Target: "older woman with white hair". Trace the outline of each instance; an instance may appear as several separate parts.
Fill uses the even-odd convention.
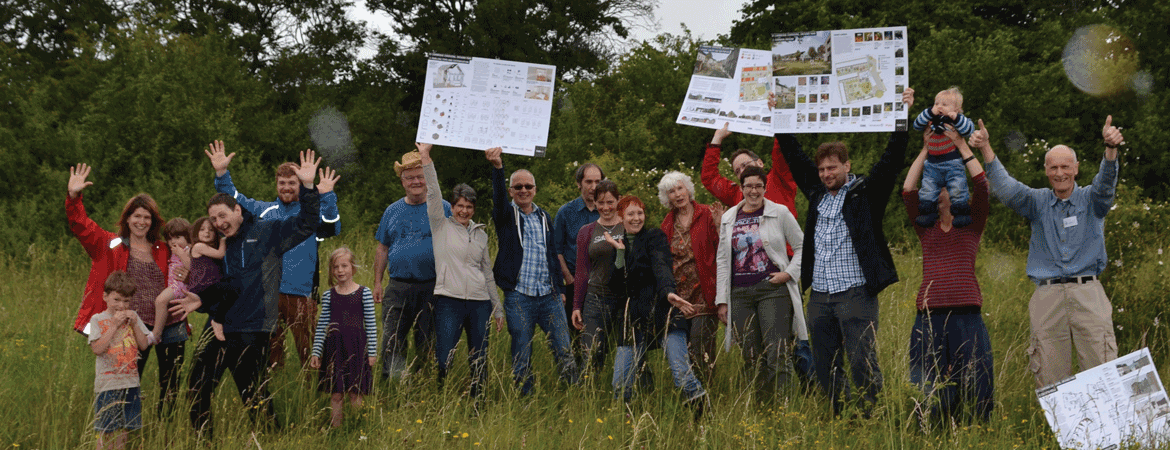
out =
[[[690,358],[697,374],[703,383],[710,383],[714,371],[716,335],[719,323],[716,316],[715,295],[716,268],[715,259],[718,241],[718,226],[712,206],[697,203],[694,199],[695,187],[690,177],[677,171],[671,171],[665,174],[658,185],[659,201],[671,210],[660,225],[670,244],[673,274],[676,282],[676,293],[694,306],[693,313],[687,316],[690,321],[688,344]]]

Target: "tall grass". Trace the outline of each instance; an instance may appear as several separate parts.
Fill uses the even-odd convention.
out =
[[[397,383],[378,384],[363,408],[347,410],[343,428],[325,432],[329,415],[327,396],[315,391],[292,353],[285,368],[275,371],[270,384],[283,428],[276,430],[254,425],[243,410],[230,377],[224,377],[214,402],[216,437],[212,445],[224,448],[695,448],[806,448],[829,449],[886,448],[1016,448],[1051,449],[1057,446],[1035,399],[1025,351],[1028,338],[1027,302],[1033,288],[1024,274],[1025,255],[984,247],[977,266],[985,300],[984,313],[994,347],[996,406],[988,424],[961,424],[924,431],[914,413],[922,397],[907,381],[908,339],[915,313],[914,298],[921,276],[921,258],[916,247],[894,249],[901,281],[882,293],[878,350],[886,385],[873,419],[833,419],[823,394],[791,386],[783,398],[767,401],[754,397],[739,369],[742,361],[737,350],[720,354],[715,379],[706,387],[712,395],[710,410],[696,423],[674,388],[661,351],[650,353],[657,388],[627,404],[612,400],[609,370],[590,374],[581,385],[566,387],[557,382],[554,363],[538,332],[533,360],[538,379],[535,395],[520,398],[511,385],[508,333],[490,335],[490,383],[478,414],[464,394],[468,372],[464,356],[457,357],[446,388],[436,388],[433,367]],[[0,259],[0,407],[5,423],[0,428],[0,448],[93,448],[92,411],[93,356],[83,338],[70,330],[89,264],[83,253],[71,241],[52,248],[31,246],[21,258]],[[145,428],[132,437],[140,448],[196,448],[202,446],[188,425],[183,399],[176,414],[161,418],[154,409],[157,399],[157,367],[152,360],[143,379]],[[367,230],[351,230],[327,242],[322,254],[343,243],[354,250],[362,264],[357,281],[372,286],[373,243]],[[194,318],[196,331],[202,328],[204,316]],[[189,356],[195,351],[194,339],[186,348]]]

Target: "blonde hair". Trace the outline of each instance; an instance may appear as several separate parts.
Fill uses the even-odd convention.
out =
[[[954,99],[958,114],[963,112],[963,96],[960,90],[957,86],[953,86],[936,94],[936,99],[940,96],[950,96]]]
[[[355,271],[358,266],[354,253],[346,247],[342,246],[332,251],[328,259],[329,284],[334,287],[337,283],[332,271],[332,268],[336,260],[344,255],[348,255],[352,267],[354,267]]]

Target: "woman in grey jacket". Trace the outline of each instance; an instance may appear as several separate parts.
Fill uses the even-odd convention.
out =
[[[476,193],[469,185],[459,184],[453,190],[451,201],[452,217],[445,217],[437,175],[431,155],[431,144],[415,143],[422,160],[427,187],[427,211],[432,234],[437,277],[434,294],[436,333],[436,354],[439,368],[438,379],[441,387],[447,374],[455,348],[463,331],[467,331],[471,381],[470,394],[474,398],[480,394],[486,382],[486,366],[489,322],[494,321],[498,332],[503,328],[504,317],[489,258],[488,239],[484,224],[474,223],[471,219],[475,210]]]

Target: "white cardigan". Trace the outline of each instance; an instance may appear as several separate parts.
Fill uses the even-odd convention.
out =
[[[786,284],[793,306],[793,329],[798,340],[809,340],[799,283],[801,272],[801,259],[804,236],[795,218],[787,207],[765,199],[759,230],[766,254],[774,265],[792,277]],[[733,228],[737,215],[744,203],[742,202],[726,211],[721,218],[720,239],[716,255],[716,271],[717,275],[716,296],[716,305],[727,304],[730,309],[732,246],[731,240]],[[733,338],[729,325],[725,342],[725,348],[729,349]],[[787,258],[787,245],[792,247],[794,254],[792,259]]]

